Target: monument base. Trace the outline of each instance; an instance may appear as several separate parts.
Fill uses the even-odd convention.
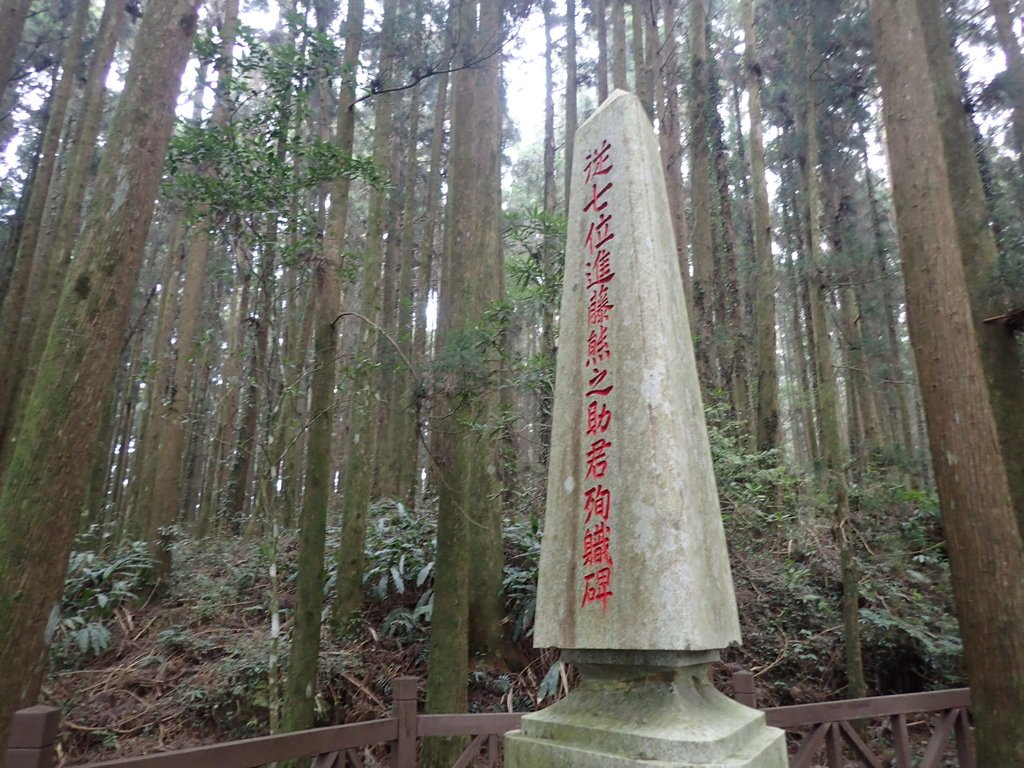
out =
[[[766,726],[763,713],[738,704],[717,691],[708,680],[707,667],[718,654],[623,651],[574,651],[563,655],[578,665],[583,679],[580,687],[563,700],[546,709],[523,717],[521,729],[505,735],[505,765],[509,768],[777,768],[788,768],[784,732]]]

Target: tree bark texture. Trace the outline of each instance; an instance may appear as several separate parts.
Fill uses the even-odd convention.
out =
[[[50,102],[36,170],[28,196],[28,200],[17,241],[11,287],[0,315],[0,339],[6,352],[0,363],[0,470],[8,463],[21,414],[16,407],[39,309],[38,298],[50,260],[50,254],[37,253],[36,246],[44,229],[50,196],[57,183],[57,168],[66,119],[81,57],[81,49],[89,7],[89,2],[81,2],[76,9],[61,62],[61,74],[53,96]]]
[[[983,368],[1019,527],[1024,532],[1024,412],[1020,398],[1024,388],[1024,359],[1020,342],[1001,323],[984,323],[985,319],[1014,308],[1005,294],[999,264],[1000,258],[989,222],[990,217],[954,62],[951,55],[949,35],[939,9],[917,2],[943,152],[947,169],[947,184],[955,215],[953,219],[969,295],[975,334],[979,343]]]
[[[827,315],[828,297],[830,289],[822,256],[820,226],[820,198],[818,178],[818,127],[814,81],[807,69],[805,86],[806,174],[805,180],[808,222],[808,255],[811,273],[808,277],[808,301],[813,343],[815,386],[818,396],[818,421],[822,452],[822,477],[833,512],[833,535],[839,555],[842,586],[842,604],[843,634],[847,681],[847,695],[851,698],[860,698],[866,695],[859,622],[859,594],[857,565],[853,550],[855,535],[851,518],[846,470],[847,457],[842,440],[840,406]]]
[[[378,413],[379,392],[383,383],[378,364],[381,315],[381,271],[384,255],[387,197],[383,188],[370,191],[366,239],[360,277],[361,287],[358,348],[365,359],[357,362],[358,369],[353,372],[352,393],[347,415],[348,430],[342,504],[342,525],[333,620],[336,633],[350,633],[363,608],[363,576],[366,530],[378,455],[379,423],[375,418]],[[393,174],[392,130],[395,94],[383,94],[376,97],[374,108],[373,161]],[[385,0],[381,33],[381,53],[378,80],[386,86],[394,78],[397,64],[397,0]]]
[[[467,371],[484,384],[468,390],[449,374],[439,383],[437,428],[438,542],[429,676],[427,683],[427,712],[465,711],[471,615],[478,620],[473,642],[481,651],[493,653],[500,634],[501,598],[501,555],[500,516],[495,485],[497,458],[489,425],[498,393],[494,383],[487,384],[490,362],[484,362],[485,370]],[[463,3],[461,28],[475,30],[473,35],[464,34],[458,55],[461,62],[477,61],[476,66],[453,73],[451,157],[445,255],[438,318],[440,359],[456,355],[460,346],[474,337],[490,304],[500,297],[502,265],[500,243],[500,4],[495,0]],[[451,745],[438,740],[423,745],[424,768],[445,768],[452,763]],[[474,562],[472,587],[469,580],[471,558]],[[479,9],[479,25],[473,20]]]
[[[757,385],[755,445],[761,452],[779,446],[779,399],[776,342],[775,281],[774,262],[771,250],[771,222],[766,180],[762,120],[760,67],[757,56],[754,8],[753,0],[743,0],[742,7],[745,46],[744,59],[750,118],[750,159],[754,222],[754,275]]]
[[[333,473],[336,459],[332,452],[338,340],[341,291],[339,271],[343,265],[351,180],[342,174],[331,185],[331,206],[327,220],[322,262],[318,265],[311,300],[314,306],[314,364],[311,389],[305,484],[300,521],[300,558],[297,582],[295,622],[286,691],[284,730],[299,730],[311,726],[313,718],[321,624],[326,521]],[[352,154],[355,126],[354,104],[356,89],[355,75],[362,45],[365,8],[363,0],[350,0],[347,11],[341,85],[335,139],[337,147],[346,154]],[[339,577],[344,563],[338,558]]]
[[[18,45],[20,41],[29,9],[31,5],[31,0],[4,0],[0,10],[0,104],[2,104],[11,80],[17,60]]]
[[[710,82],[706,0],[693,0],[690,4],[690,77],[691,87],[690,110],[690,180],[693,211],[692,246],[693,276],[692,286],[694,311],[691,317],[692,333],[695,337],[696,357],[699,377],[705,393],[718,386],[713,303],[714,238],[712,211],[712,177],[710,129]]]
[[[871,11],[885,112],[886,132],[907,295],[910,330],[921,383],[929,440],[950,560],[953,585],[972,694],[972,708],[977,730],[978,765],[990,766],[1024,766],[1024,741],[1020,737],[1020,725],[1024,720],[1024,553],[980,353],[980,344],[972,314],[956,210],[948,151],[943,151],[943,108],[937,96],[936,78],[924,16],[932,10],[919,4],[890,0],[874,0]]]
[[[46,622],[60,597],[69,549],[76,529],[98,435],[124,343],[124,334],[171,129],[179,82],[196,27],[197,3],[189,0],[149,0],[141,25],[133,58],[99,171],[87,219],[54,321],[18,441],[0,494],[0,616],[0,661],[6,671],[0,682],[0,743],[5,743],[12,710],[33,703],[40,684]]]

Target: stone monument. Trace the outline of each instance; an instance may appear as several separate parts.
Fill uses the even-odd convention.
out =
[[[787,768],[784,734],[765,725],[763,714],[724,697],[708,681],[707,668],[722,648],[739,641],[739,624],[659,151],[652,127],[634,95],[617,90],[577,132],[561,314],[545,528],[541,554],[534,642],[537,647],[556,647],[581,670],[582,684],[564,700],[523,718],[521,730],[506,735],[506,765],[510,768],[548,768],[660,766],[664,768]]]

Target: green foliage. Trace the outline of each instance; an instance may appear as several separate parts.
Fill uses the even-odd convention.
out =
[[[409,589],[419,590],[431,585],[436,551],[436,521],[433,516],[410,512],[402,503],[383,500],[371,506],[370,515],[371,522],[366,538],[366,569],[364,575],[364,585],[373,591],[378,600],[385,601],[391,590],[402,596]]]
[[[536,697],[538,703],[543,702],[547,698],[558,698],[561,688],[562,664],[561,659],[557,659],[550,667],[538,687]]]
[[[399,606],[390,611],[382,623],[381,628],[386,636],[399,642],[408,641],[425,641],[428,634],[427,629],[432,619],[433,607],[433,589],[428,589],[422,594],[414,607]]]
[[[517,518],[507,521],[504,530],[506,555],[503,582],[506,607],[506,622],[511,625],[511,637],[514,642],[533,635],[536,603],[536,590],[541,540],[539,520],[534,515],[527,519]]]
[[[387,637],[402,642],[425,641],[433,610],[433,583],[436,547],[436,519],[433,514],[409,511],[403,504],[390,500],[381,500],[372,504],[366,542],[366,569],[364,575],[364,588],[368,604],[385,607],[380,631]],[[537,517],[517,516],[507,521],[504,528],[505,551],[504,586],[506,609],[505,622],[514,641],[532,636],[536,595],[536,585],[540,546],[540,526]],[[332,558],[328,561],[327,593],[332,592],[336,581],[336,566]]]
[[[111,633],[107,625],[118,607],[136,599],[139,591],[149,581],[154,563],[144,542],[132,542],[120,547],[111,546],[109,532],[94,526],[76,539],[76,547],[71,554],[64,588],[60,619],[56,628],[57,635],[64,641],[57,645],[66,651],[96,655],[110,647]],[[86,549],[87,545],[97,549]]]
[[[862,604],[860,615],[865,645],[869,650],[877,687],[882,693],[905,688],[947,686],[962,682],[960,663],[962,646],[951,600],[949,565],[940,523],[940,512],[935,494],[907,488],[885,472],[866,476],[853,490],[852,500],[860,510],[860,532],[868,552],[862,559]],[[900,526],[891,525],[894,517],[900,520]]]
[[[509,292],[512,299],[518,303],[529,305],[536,311],[544,307],[556,307],[560,300],[564,268],[567,221],[563,215],[545,213],[542,209],[531,208],[520,211],[506,212],[506,225],[503,235],[509,252],[506,258],[506,265],[511,281]]]
[[[218,86],[225,89],[231,108],[227,121],[221,125],[183,121],[178,125],[169,150],[167,192],[185,203],[193,213],[207,207],[216,219],[241,218],[271,215],[278,217],[291,237],[281,239],[283,260],[293,262],[317,243],[315,213],[295,204],[300,193],[342,176],[361,179],[377,186],[383,183],[380,171],[369,159],[349,156],[330,143],[297,129],[310,115],[309,97],[317,77],[334,75],[339,57],[333,39],[306,24],[302,14],[285,14],[289,33],[280,42],[241,24],[236,47],[241,50],[229,77]],[[208,37],[199,43],[199,53],[213,59],[219,49],[219,41]],[[243,231],[250,237],[260,238],[262,227],[252,226]]]
[[[247,642],[217,649],[218,657],[210,666],[202,679],[178,693],[180,701],[185,704],[190,715],[201,722],[213,722],[224,732],[239,738],[265,733],[269,700],[268,667],[270,655],[270,638],[249,638]]]
[[[744,425],[728,416],[727,408],[721,404],[706,407],[706,414],[712,458],[723,515],[728,519],[733,517],[738,525],[758,529],[767,524],[778,525],[790,523],[795,519],[797,478],[782,462],[781,452],[777,450],[760,452],[749,449],[749,436]]]

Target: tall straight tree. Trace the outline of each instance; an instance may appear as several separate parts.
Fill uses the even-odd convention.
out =
[[[807,301],[812,344],[811,352],[818,407],[818,425],[823,463],[820,476],[828,496],[834,518],[833,533],[840,560],[844,651],[848,694],[853,699],[866,695],[859,625],[859,581],[853,549],[853,539],[846,468],[847,458],[841,431],[841,415],[827,312],[830,288],[822,254],[820,219],[820,197],[818,176],[819,140],[816,91],[809,57],[805,57],[804,68],[806,153],[805,184],[807,212],[807,249],[810,272],[807,282]],[[811,33],[811,16],[808,12],[805,18],[808,25],[805,52],[812,50]]]
[[[1020,394],[1024,389],[1024,356],[1019,343],[1002,323],[985,323],[986,319],[1015,308],[1005,294],[997,247],[989,222],[990,218],[975,150],[961,97],[961,89],[943,16],[930,10],[921,12],[922,29],[926,42],[943,150],[950,180],[949,189],[957,216],[954,220],[971,304],[974,327],[981,349],[981,357],[1019,526],[1024,535],[1024,425],[1024,409],[1020,402]]]
[[[500,195],[501,117],[500,97],[501,7],[499,0],[464,1],[459,9],[461,30],[452,80],[452,127],[444,261],[438,311],[439,357],[444,364],[459,366],[467,376],[460,385],[446,376],[437,395],[440,416],[434,421],[437,437],[438,536],[435,596],[427,693],[428,712],[464,711],[467,703],[470,603],[480,615],[480,601],[488,599],[500,610],[501,569],[500,518],[494,481],[497,476],[495,444],[489,433],[498,391],[488,375],[496,361],[478,359],[465,353],[474,341],[479,342],[488,308],[501,294]],[[446,745],[434,743],[424,747],[424,767],[436,768],[453,763]],[[473,560],[475,600],[469,584],[469,559]],[[501,627],[490,627],[492,637]]]
[[[38,299],[51,254],[37,253],[36,245],[47,224],[47,211],[52,208],[51,194],[57,183],[57,168],[66,117],[70,103],[73,83],[77,79],[85,28],[89,15],[89,2],[82,0],[76,9],[61,62],[61,74],[52,98],[48,103],[46,125],[20,231],[17,238],[11,289],[5,300],[0,318],[0,338],[6,351],[0,364],[0,471],[5,466],[15,439],[20,414],[16,407],[39,307]]]
[[[757,55],[754,4],[753,0],[742,0],[742,15],[745,45],[744,54],[750,121],[749,133],[751,180],[754,207],[755,289],[755,320],[757,373],[755,442],[757,449],[762,451],[774,448],[779,444],[779,408],[778,375],[776,365],[775,273],[771,245],[771,226],[765,167],[761,101],[761,71]]]
[[[347,440],[342,507],[342,523],[333,618],[335,633],[348,633],[354,629],[353,622],[362,611],[365,542],[370,500],[373,495],[377,456],[379,420],[374,417],[378,414],[382,381],[379,368],[378,337],[381,309],[381,275],[387,225],[387,191],[377,186],[369,193],[366,241],[360,278],[360,307],[361,323],[358,333],[358,348],[367,352],[368,360],[353,375],[353,389],[347,416]],[[384,92],[374,98],[373,158],[378,165],[390,171],[395,169],[391,150],[393,115],[397,94]],[[399,57],[398,40],[398,0],[385,0],[380,38],[381,46],[377,82],[387,89],[392,83]]]
[[[86,490],[93,452],[105,448],[95,444],[125,340],[131,298],[137,280],[173,120],[180,80],[196,27],[198,3],[191,0],[149,0],[141,23],[135,50],[94,189],[87,218],[65,286],[0,497],[0,616],[0,663],[6,671],[0,680],[0,743],[6,743],[11,712],[34,701],[40,685],[47,621],[59,601],[68,555]]]
[[[706,388],[715,388],[719,382],[716,375],[718,368],[714,339],[713,290],[714,240],[712,209],[712,183],[710,110],[711,106],[711,87],[709,67],[708,22],[708,0],[693,0],[690,4],[690,119],[691,123],[690,146],[690,176],[693,211],[692,246],[691,254],[693,265],[691,331],[696,339],[696,355],[698,371],[702,385]]]
[[[565,35],[566,85],[565,104],[564,179],[564,210],[568,211],[571,173],[572,155],[574,144],[574,136],[578,126],[577,103],[577,60],[576,51],[577,41],[576,18],[576,0],[566,0]]]
[[[663,4],[664,21],[663,26],[664,33],[657,40],[656,17],[652,12],[650,34],[656,38],[654,42],[657,54],[657,67],[654,90],[659,122],[659,143],[665,170],[667,192],[673,221],[677,253],[682,277],[688,317],[694,317],[692,281],[688,251],[690,235],[686,214],[686,195],[682,175],[685,154],[683,150],[678,87],[679,75],[678,37],[676,32],[677,20],[677,0],[666,0]]]
[[[185,467],[184,456],[189,425],[189,396],[201,333],[202,305],[210,252],[210,229],[212,222],[208,206],[202,205],[191,233],[192,237],[184,266],[184,279],[176,337],[176,360],[167,362],[170,379],[162,410],[163,418],[152,426],[157,429],[153,493],[147,504],[146,537],[157,560],[157,581],[164,582],[171,574],[171,551],[166,538],[160,534],[160,530],[175,523],[183,507],[185,483]],[[225,0],[220,25],[221,46],[218,58],[218,82],[211,123],[215,129],[223,129],[229,118],[229,85],[232,75],[233,54],[239,9],[239,0]],[[213,177],[213,167],[207,166],[197,169],[205,177]]]
[[[0,103],[2,103],[11,79],[17,59],[17,51],[31,4],[31,0],[3,0],[0,10]]]
[[[315,309],[314,334],[314,365],[311,392],[306,482],[300,521],[300,546],[295,615],[283,724],[285,730],[298,730],[312,726],[321,629],[326,521],[333,467],[332,429],[335,422],[334,401],[338,320],[341,290],[339,271],[342,266],[351,179],[343,174],[334,180],[321,261],[316,264],[313,299]],[[356,71],[362,44],[365,9],[363,0],[349,0],[345,25],[345,43],[335,141],[341,151],[350,155],[354,145]]]
[[[989,392],[983,372],[977,332],[973,321],[958,222],[959,213],[951,188],[964,181],[950,175],[956,167],[948,162],[942,127],[943,110],[936,85],[943,76],[932,60],[934,40],[926,29],[941,22],[938,6],[926,1],[873,0],[870,16],[876,43],[898,229],[906,283],[908,316],[927,420],[928,435],[950,560],[952,580],[972,695],[972,710],[977,730],[978,765],[986,766],[1024,766],[1024,740],[1019,735],[1024,716],[1024,553]]]

